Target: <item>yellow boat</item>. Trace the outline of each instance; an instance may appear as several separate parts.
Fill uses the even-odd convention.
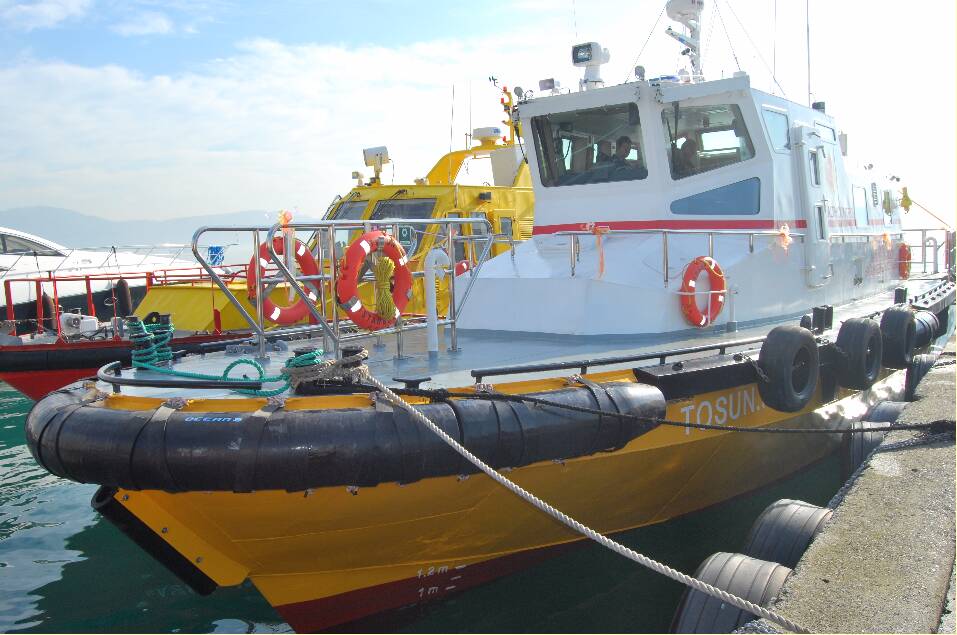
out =
[[[509,117],[498,126],[474,129],[471,136],[473,146],[451,151],[441,156],[425,176],[410,184],[382,184],[382,165],[390,160],[385,147],[371,148],[364,150],[365,163],[376,172],[367,182],[359,172],[353,173],[358,182],[345,197],[337,197],[325,214],[326,219],[366,221],[372,227],[386,220],[417,219],[474,218],[488,223],[461,224],[452,249],[457,275],[475,265],[480,255],[468,237],[480,238],[490,228],[495,237],[489,255],[496,256],[505,253],[532,235],[534,199],[528,165],[518,142],[520,131],[518,124]],[[227,296],[211,282],[193,282],[189,284],[163,284],[152,287],[134,313],[141,318],[153,312],[173,313],[179,328],[198,331],[243,330],[250,326]],[[434,226],[417,228],[399,223],[389,223],[398,229],[398,237],[409,255],[409,269],[414,272],[422,272],[426,253],[450,239]],[[248,285],[244,269],[225,283],[249,315],[255,315],[255,306],[243,289]],[[422,278],[416,278],[412,296],[404,312],[413,315],[425,313],[425,295]],[[436,280],[440,314],[444,315],[449,303],[449,279],[443,275]],[[287,284],[279,284],[270,291],[270,300],[280,306],[293,298]],[[335,257],[341,257],[343,248],[358,232],[342,231],[336,235]],[[368,281],[359,286],[359,294],[365,303],[375,303],[375,285]],[[503,87],[501,100],[507,114],[513,106],[513,94]],[[333,301],[327,285],[324,315],[331,318]],[[468,184],[477,174],[488,178],[485,182]],[[307,243],[317,257],[319,250],[313,240]],[[321,258],[324,270],[328,271],[329,260]]]

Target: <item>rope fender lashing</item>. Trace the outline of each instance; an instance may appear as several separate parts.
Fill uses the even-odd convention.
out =
[[[628,548],[579,522],[519,486],[485,463],[452,438],[428,418],[392,391],[363,367],[366,380],[378,389],[385,398],[395,406],[404,410],[414,419],[425,426],[463,457],[499,484],[549,516],[590,539],[623,556],[654,571],[747,612],[758,615],[798,633],[810,632],[785,617],[676,570]]]
[[[940,428],[949,421],[917,424],[898,424],[869,428],[862,430],[819,428],[765,428],[732,426],[683,422],[619,412],[604,411],[586,407],[560,403],[527,395],[499,393],[483,393],[457,392],[440,389],[434,390],[401,388],[395,390],[397,394],[430,398],[434,401],[453,399],[481,399],[512,402],[526,402],[548,407],[570,410],[589,414],[633,420],[645,424],[728,432],[745,432],[791,434],[848,434],[868,432],[880,432],[908,430],[920,430]]]

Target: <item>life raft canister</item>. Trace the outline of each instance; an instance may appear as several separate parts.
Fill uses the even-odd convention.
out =
[[[336,297],[339,304],[357,326],[369,330],[378,330],[392,326],[400,315],[411,297],[412,275],[407,265],[408,259],[402,246],[394,237],[383,231],[377,230],[365,233],[348,247],[345,255],[340,278],[336,286]],[[395,308],[395,315],[383,316],[363,306],[357,292],[359,272],[367,255],[377,251],[389,258],[395,265],[392,282],[392,297]]]
[[[726,283],[724,275],[720,267],[712,257],[700,256],[690,262],[685,271],[680,291],[680,304],[683,315],[690,324],[698,328],[702,328],[713,322],[720,313],[724,305],[726,292]],[[707,272],[710,285],[710,291],[708,299],[706,312],[702,312],[696,301],[696,290],[697,278],[703,272]]]
[[[293,304],[287,306],[278,306],[268,296],[263,298],[263,316],[271,322],[282,325],[294,324],[307,316],[308,308],[305,302],[299,297]],[[252,257],[247,268],[247,286],[248,296],[251,301],[255,301],[258,293],[255,287],[255,259],[259,257],[260,273],[270,266],[270,256],[268,244],[264,242],[260,245],[258,254]],[[310,251],[298,238],[295,242],[295,257],[300,270],[305,275],[309,276],[318,275],[319,271],[318,266]],[[282,236],[275,236],[273,244],[277,255],[283,255],[285,241]],[[314,302],[317,298],[314,289],[314,283],[310,282],[309,286],[313,288],[307,290],[307,296]]]
[[[912,257],[911,256],[911,251],[909,247],[906,243],[901,243],[898,252],[898,271],[900,279],[908,279],[910,274]]]

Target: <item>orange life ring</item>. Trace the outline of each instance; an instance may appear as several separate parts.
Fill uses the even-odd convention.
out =
[[[357,326],[369,330],[379,330],[393,325],[411,298],[412,275],[407,265],[408,261],[404,248],[394,237],[383,231],[378,230],[365,233],[351,244],[346,251],[340,277],[336,286],[336,297],[340,306]],[[377,251],[391,259],[395,265],[392,283],[392,297],[396,310],[393,316],[381,316],[363,306],[357,292],[359,272],[367,255]]]
[[[901,243],[898,252],[898,270],[900,279],[908,279],[911,271],[911,251],[908,245],[904,243]]]
[[[294,324],[307,316],[309,310],[306,304],[300,297],[292,304],[288,306],[280,306],[276,304],[268,297],[263,297],[263,314],[264,318],[274,323],[284,325]],[[261,272],[271,265],[271,258],[267,243],[262,243],[259,248],[258,255],[252,256],[246,271],[248,298],[252,301],[256,301],[257,291],[255,284],[255,264],[257,256],[260,262]],[[319,271],[318,266],[310,251],[298,238],[295,243],[295,258],[302,273],[309,276],[318,275]],[[275,236],[273,244],[277,255],[283,255],[285,241],[282,236]],[[310,288],[307,292],[308,297],[313,301],[317,300],[314,282],[307,282]]]
[[[720,313],[724,305],[726,292],[726,283],[724,275],[720,267],[712,257],[699,256],[690,262],[685,271],[680,292],[680,304],[682,312],[687,321],[695,327],[702,328],[712,323]],[[708,301],[708,307],[706,312],[702,312],[696,301],[696,288],[697,278],[703,271],[707,272],[711,290]]]

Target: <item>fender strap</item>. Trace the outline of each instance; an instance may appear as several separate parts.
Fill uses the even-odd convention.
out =
[[[610,422],[608,417],[601,417],[600,415],[595,440],[592,444],[592,451],[611,451],[619,449],[624,446],[625,420],[620,417],[612,417]],[[600,410],[605,410],[605,400],[614,407],[614,411],[609,411],[609,414],[623,413],[620,407],[613,399],[610,392],[604,387],[583,376],[579,375],[575,377],[575,381],[581,384],[590,391]],[[616,420],[618,429],[614,445],[610,447],[603,443],[597,443],[605,435],[602,434],[602,426],[606,424],[615,425]],[[605,447],[596,447],[598,444]]]
[[[245,422],[241,433],[239,455],[236,465],[236,470],[233,491],[237,493],[250,493],[255,483],[255,472],[264,431],[273,413],[282,408],[282,404],[278,402],[270,402],[255,412]]]
[[[151,424],[162,425],[162,442],[161,446],[163,463],[163,469],[162,473],[166,482],[164,489],[168,491],[183,491],[177,485],[169,467],[166,438],[168,420],[170,416],[185,405],[185,400],[179,403],[169,399],[156,409],[150,417],[146,418],[140,426],[130,446],[128,468],[130,481],[136,485],[135,489],[141,489],[137,483],[134,474],[134,457],[139,438],[143,431]]]

